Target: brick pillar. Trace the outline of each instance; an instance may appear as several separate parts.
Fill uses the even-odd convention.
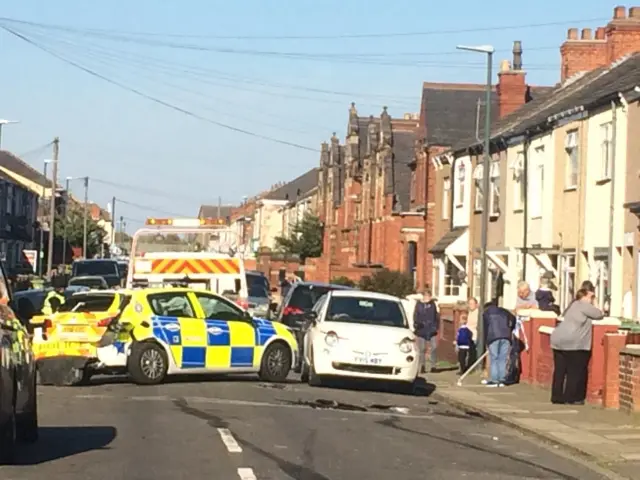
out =
[[[531,383],[539,383],[540,371],[542,367],[541,361],[546,347],[542,345],[542,334],[538,331],[542,326],[554,328],[556,324],[557,317],[551,312],[532,311],[532,316],[529,321],[532,335],[528,336],[529,343],[530,371],[529,376]]]
[[[619,399],[619,394],[620,382],[619,378],[620,364],[620,353],[625,347],[627,336],[623,334],[613,333],[607,333],[604,339],[604,353],[605,361],[604,365],[605,377],[605,382],[603,392],[602,405],[606,408],[613,408],[618,409],[620,404]]]
[[[594,323],[593,327],[592,346],[592,352],[589,364],[589,373],[587,387],[587,401],[596,403],[600,403],[602,400],[605,381],[605,360],[604,341],[607,333],[617,333],[620,323],[619,321],[613,320],[602,322]]]
[[[619,380],[620,378],[620,388],[619,392],[620,410],[630,413],[634,413],[640,411],[640,348],[636,347],[637,348],[627,347],[621,351]]]

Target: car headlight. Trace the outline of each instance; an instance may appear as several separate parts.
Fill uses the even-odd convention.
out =
[[[399,347],[401,352],[404,353],[409,353],[413,350],[414,342],[409,338],[405,338],[400,342]]]
[[[337,345],[338,341],[338,337],[336,333],[334,332],[329,332],[325,337],[325,343],[330,347]]]

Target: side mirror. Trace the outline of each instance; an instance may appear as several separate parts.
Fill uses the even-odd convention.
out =
[[[318,317],[316,312],[312,311],[310,311],[304,315],[305,321],[310,324],[315,325],[317,324],[317,321]]]

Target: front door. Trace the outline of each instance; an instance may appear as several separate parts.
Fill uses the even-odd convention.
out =
[[[196,298],[199,309],[198,316],[203,319],[206,326],[207,342],[206,368],[212,370],[236,371],[253,370],[259,366],[261,353],[261,335],[251,320],[247,319],[244,312],[234,304],[221,297],[203,292],[195,292],[191,294]]]

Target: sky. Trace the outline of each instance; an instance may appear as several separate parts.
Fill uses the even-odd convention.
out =
[[[0,22],[0,118],[20,121],[2,128],[2,148],[13,152],[39,170],[51,155],[50,141],[60,137],[60,184],[68,177],[90,176],[89,200],[105,206],[116,196],[116,216],[124,215],[128,232],[136,230],[147,217],[197,216],[200,204],[236,204],[278,182],[291,180],[319,164],[319,146],[335,132],[343,140],[352,100],[361,116],[378,115],[386,104],[392,116],[418,112],[422,82],[485,83],[485,58],[480,54],[456,52],[455,45],[492,44],[496,49],[494,73],[503,59],[510,59],[513,40],[522,40],[524,67],[529,85],[554,85],[559,79],[559,47],[570,27],[594,28],[607,24],[618,1],[541,0],[533,4],[503,0],[442,2],[370,0],[135,0],[23,0],[3,3]],[[82,196],[82,182],[73,180],[70,187],[75,195]]]

